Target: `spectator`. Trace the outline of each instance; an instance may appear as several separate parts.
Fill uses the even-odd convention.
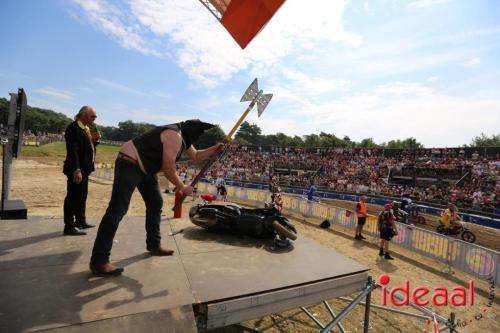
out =
[[[380,234],[380,243],[379,256],[383,257],[388,260],[393,260],[394,258],[390,256],[389,251],[389,243],[394,235],[397,235],[397,231],[395,223],[394,224],[395,219],[394,215],[392,211],[392,203],[388,203],[384,205],[384,210],[380,214],[378,219],[378,223]]]
[[[366,239],[366,238],[362,236],[362,231],[366,221],[367,213],[366,201],[367,197],[364,195],[362,195],[359,202],[358,202],[356,206],[357,222],[356,230],[354,239],[358,240],[362,240]]]

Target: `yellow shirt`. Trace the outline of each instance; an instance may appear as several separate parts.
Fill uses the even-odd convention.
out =
[[[455,212],[452,213],[449,208],[446,208],[441,214],[441,221],[447,228],[451,222],[458,221],[460,220],[460,216]]]

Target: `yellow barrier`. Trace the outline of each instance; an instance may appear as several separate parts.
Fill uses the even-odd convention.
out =
[[[95,168],[98,169],[112,169],[114,168],[114,164],[112,163],[99,162],[95,162]]]
[[[23,143],[24,146],[38,146],[36,147],[40,146],[40,142],[39,142],[35,140],[25,140]]]

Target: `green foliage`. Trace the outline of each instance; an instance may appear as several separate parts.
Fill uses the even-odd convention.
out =
[[[398,139],[396,140],[390,140],[387,144],[383,143],[380,145],[386,148],[408,149],[424,148],[423,144],[419,143],[415,138],[411,137],[403,140]]]
[[[379,146],[376,144],[372,138],[364,138],[359,144],[355,145],[360,148],[375,148]]]
[[[146,123],[135,123],[130,120],[118,123],[118,127],[110,126],[97,126],[101,134],[103,139],[107,140],[118,141],[127,141],[155,127],[155,125]]]
[[[203,134],[194,144],[194,146],[198,149],[202,149],[207,148],[219,142],[221,142],[225,140],[225,136],[226,136],[221,128],[218,125],[213,128],[210,129]]]
[[[490,137],[486,135],[482,132],[481,135],[474,138],[472,140],[469,146],[470,147],[500,147],[500,134],[494,135]]]
[[[64,114],[55,112],[51,110],[34,107],[28,105],[26,109],[25,130],[30,130],[35,133],[43,132],[52,133],[62,133],[72,120]],[[0,119],[4,122],[6,122],[10,105],[10,101],[4,98],[0,98]]]
[[[21,150],[21,156],[26,157],[55,157],[64,158],[66,155],[66,147],[64,141],[58,141],[60,142],[55,142],[44,145],[38,147],[34,146],[23,146]]]
[[[246,121],[244,121],[241,125],[238,131],[235,136],[236,140],[240,138],[245,140],[253,144],[259,144],[258,140],[261,133],[261,130],[259,126],[255,124],[251,124]]]
[[[55,142],[37,147],[33,146],[22,146],[21,156],[26,157],[54,157],[60,159],[64,159],[66,155],[66,149],[65,142],[61,141],[59,142]],[[101,144],[97,146],[96,153],[96,161],[101,162],[114,162],[120,147]]]

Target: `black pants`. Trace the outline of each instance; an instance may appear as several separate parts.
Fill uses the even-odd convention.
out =
[[[147,250],[152,251],[159,248],[161,239],[160,230],[160,225],[163,202],[157,176],[155,175],[147,175],[142,172],[138,165],[123,159],[118,158],[115,164],[114,179],[111,199],[105,214],[100,222],[92,253],[91,263],[96,264],[102,264],[109,261],[113,240],[120,222],[126,213],[128,209],[132,195],[136,187],[137,187],[146,205],[146,242]]]
[[[82,223],[86,222],[86,215],[85,217],[87,195],[88,193],[88,176],[83,176],[82,181],[78,184],[73,183],[73,177],[67,176],[67,194],[64,201],[64,219],[65,229],[69,228],[75,225],[75,223]]]

